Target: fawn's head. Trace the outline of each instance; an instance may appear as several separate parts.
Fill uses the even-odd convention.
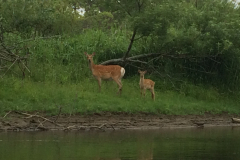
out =
[[[144,74],[148,71],[144,71],[138,70],[138,71],[140,74],[140,78],[144,78]]]
[[[87,52],[84,52],[84,54],[85,54],[87,58],[89,63],[91,63],[92,60],[93,62],[93,58],[95,54],[95,52],[94,52],[91,54],[87,54]]]

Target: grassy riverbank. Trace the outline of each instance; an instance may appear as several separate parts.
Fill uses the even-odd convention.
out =
[[[44,82],[34,82],[26,79],[22,80],[14,78],[6,78],[1,80],[0,93],[0,111],[2,115],[9,111],[16,110],[28,112],[37,111],[44,112],[50,115],[56,115],[59,111],[59,107],[62,107],[62,112],[67,114],[72,113],[88,114],[106,112],[117,112],[136,113],[141,112],[153,114],[172,114],[176,115],[187,114],[202,114],[206,112],[215,113],[219,113],[226,112],[232,114],[236,114],[240,113],[239,106],[239,99],[234,99],[227,98],[213,89],[199,87],[191,85],[186,86],[181,91],[177,91],[162,89],[163,85],[156,83],[156,102],[152,102],[150,92],[147,92],[146,99],[141,99],[138,83],[138,77],[128,78],[123,80],[123,93],[120,98],[117,94],[117,86],[113,81],[102,82],[102,92],[98,93],[98,88],[96,80],[92,78],[82,80],[81,82],[75,84],[71,83],[67,84],[59,84]]]
[[[144,3],[140,6],[130,1],[121,2],[122,7],[117,3],[91,1],[91,7],[86,3],[86,12],[84,16],[80,16],[74,11],[70,9],[74,4],[55,0],[41,2],[41,6],[37,2],[13,1],[3,1],[0,5],[0,45],[0,114],[5,115],[10,111],[15,110],[27,112],[43,112],[50,115],[58,115],[60,107],[63,114],[75,113],[86,114],[106,112],[136,113],[165,114],[171,115],[215,113],[223,113],[239,114],[240,90],[240,35],[240,18],[240,9],[227,1],[203,1],[196,6],[194,1],[182,1],[171,3],[167,1],[156,1],[149,3]],[[96,53],[93,59],[95,64],[101,64],[110,60],[111,64],[116,64],[125,68],[126,73],[123,80],[123,93],[121,97],[116,95],[117,87],[114,82],[103,82],[102,92],[99,94],[97,83],[89,69],[88,63],[84,51],[89,54]],[[156,102],[152,102],[149,91],[145,100],[141,98],[138,84],[139,78],[138,69],[147,71],[146,78],[150,78],[155,81]],[[97,12],[100,7],[102,12]]]
[[[54,115],[58,114],[60,106],[62,113],[68,114],[73,113],[88,114],[106,112],[137,113],[162,114],[182,115],[183,114],[202,114],[206,112],[215,113],[227,113],[236,114],[240,113],[239,104],[239,96],[233,93],[239,93],[238,79],[235,74],[238,70],[233,70],[226,75],[220,74],[224,79],[213,74],[197,74],[196,70],[191,68],[192,62],[168,59],[164,60],[160,58],[154,62],[150,59],[145,59],[151,66],[133,65],[129,64],[125,66],[126,72],[123,81],[123,93],[121,97],[116,95],[117,90],[117,86],[113,81],[102,82],[102,92],[99,94],[97,82],[93,77],[87,63],[84,51],[89,53],[96,52],[94,62],[98,64],[107,60],[121,57],[128,45],[128,41],[122,32],[117,32],[117,36],[109,36],[103,32],[90,30],[84,34],[74,37],[64,37],[49,39],[38,39],[28,43],[32,46],[30,49],[31,53],[29,58],[28,67],[31,72],[26,71],[24,80],[22,80],[22,74],[17,66],[11,67],[11,70],[5,70],[2,74],[2,79],[0,79],[0,114],[5,115],[6,112],[16,110],[27,112],[39,111],[50,115]],[[151,99],[150,92],[147,92],[146,99],[142,99],[140,95],[138,69],[145,69],[149,71],[146,75],[146,78],[152,78],[156,83],[155,87],[156,99],[155,103]],[[147,45],[140,45],[144,42],[140,40],[135,42],[136,46],[132,52],[132,55],[157,52]],[[235,80],[230,76],[234,72]],[[143,49],[142,46],[148,50]],[[152,69],[153,65],[155,69]]]

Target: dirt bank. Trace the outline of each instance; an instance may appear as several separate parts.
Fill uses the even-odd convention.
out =
[[[235,115],[224,114],[212,115],[214,114],[196,115],[159,115],[137,114],[115,114],[109,113],[89,115],[66,115],[48,116],[45,114],[41,114],[18,112],[9,112],[4,116],[0,118],[0,130],[5,131],[26,131],[49,130],[104,130],[133,129],[155,129],[166,128],[189,127],[199,127],[222,126],[240,126],[240,123],[233,123],[232,120],[233,117],[240,118]]]

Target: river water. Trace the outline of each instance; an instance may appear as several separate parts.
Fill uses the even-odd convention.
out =
[[[148,130],[133,130],[129,131],[125,130],[115,131],[82,131],[62,132],[58,131],[36,132],[0,132],[0,160],[152,160],[169,160],[173,159],[180,160],[219,160],[223,159],[232,160],[236,160],[240,159],[240,127],[213,127],[200,129],[195,128],[187,129],[170,129]]]

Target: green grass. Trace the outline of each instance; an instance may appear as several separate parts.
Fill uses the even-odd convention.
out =
[[[158,87],[156,91],[156,101],[152,101],[150,92],[148,91],[145,99],[141,98],[138,83],[138,78],[136,77],[123,80],[123,89],[122,96],[117,96],[117,85],[112,81],[102,82],[102,91],[99,93],[97,82],[94,78],[90,77],[83,80],[76,84],[70,83],[62,84],[58,84],[47,82],[35,82],[26,79],[22,80],[10,77],[1,80],[0,93],[0,113],[3,114],[8,111],[12,110],[16,110],[30,112],[37,111],[44,112],[51,115],[57,114],[59,110],[58,107],[62,106],[62,112],[67,114],[71,113],[90,114],[94,113],[111,112],[116,113],[120,112],[129,113],[169,114],[179,115],[190,114],[204,114],[205,112],[216,113],[226,112],[232,114],[236,114],[240,113],[238,100],[235,100],[223,97],[213,89],[204,89],[201,87],[189,85],[184,88],[184,93],[170,90],[162,90]]]

